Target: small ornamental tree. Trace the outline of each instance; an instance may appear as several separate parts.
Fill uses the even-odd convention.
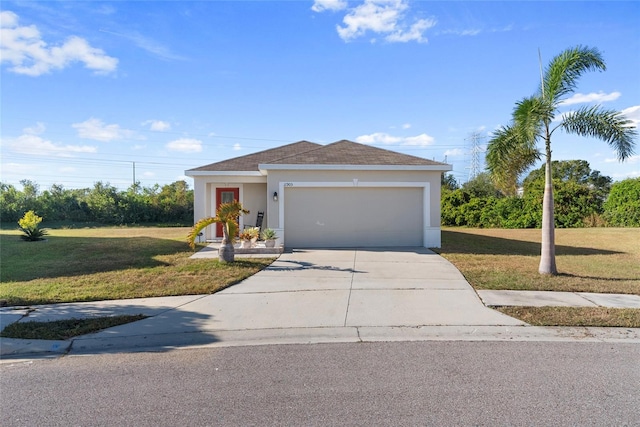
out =
[[[243,208],[242,204],[238,200],[230,203],[224,203],[220,204],[215,217],[209,217],[199,220],[192,228],[187,237],[187,241],[192,249],[195,249],[195,240],[199,233],[206,227],[214,223],[222,223],[223,238],[219,250],[219,261],[224,262],[233,262],[235,258],[234,243],[237,235],[239,226],[238,221],[238,216],[249,213],[249,211]]]
[[[44,240],[44,236],[47,234],[47,230],[39,228],[39,224],[42,222],[43,218],[36,215],[31,209],[30,211],[26,212],[22,218],[18,222],[21,231],[24,233],[21,238],[27,241],[35,241]]]

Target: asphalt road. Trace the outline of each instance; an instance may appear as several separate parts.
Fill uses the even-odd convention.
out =
[[[440,425],[581,425],[640,425],[640,344],[624,344],[549,342],[432,342],[260,346],[210,349],[180,350],[162,353],[108,354],[4,364],[0,366],[1,420],[3,426],[70,425],[140,426],[189,425],[295,426],[324,425],[392,426]]]

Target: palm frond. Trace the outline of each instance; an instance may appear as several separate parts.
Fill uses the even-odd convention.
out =
[[[191,229],[187,237],[187,241],[193,250],[195,247],[195,240],[199,233],[206,227],[214,223],[221,223],[223,228],[224,238],[229,240],[233,244],[239,227],[238,221],[238,217],[243,214],[248,214],[249,210],[244,209],[242,205],[238,200],[233,202],[220,204],[216,212],[216,216],[204,218],[198,221]]]
[[[531,167],[536,161],[540,159],[540,153],[535,146],[536,138],[526,138],[527,132],[514,125],[506,127],[502,127],[495,131],[493,137],[488,144],[487,148],[486,163],[492,179],[497,187],[505,194],[510,195],[515,195],[519,176]]]
[[[555,105],[566,95],[572,92],[576,89],[577,81],[582,74],[587,71],[606,71],[606,65],[599,50],[595,48],[580,45],[565,50],[552,59],[545,71],[543,80],[544,90],[540,92],[545,94],[545,98]]]
[[[581,136],[592,137],[602,140],[612,147],[616,153],[619,160],[623,161],[634,154],[635,139],[638,135],[637,131],[633,126],[633,122],[620,112],[613,110],[604,109],[599,106],[593,106],[589,107],[584,107],[565,115],[560,127],[568,133],[576,134]]]
[[[191,249],[195,249],[195,240],[199,233],[206,227],[210,225],[219,221],[219,219],[215,217],[208,217],[200,220],[192,227],[187,237],[187,241]]]
[[[537,96],[532,96],[517,102],[513,112],[514,129],[524,141],[536,141],[541,135],[541,130],[544,124],[549,122],[553,119],[554,111],[554,106]]]

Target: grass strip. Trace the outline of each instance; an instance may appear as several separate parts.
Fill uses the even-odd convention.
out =
[[[596,307],[517,307],[509,306],[496,308],[498,311],[521,320],[535,326],[569,326],[614,327],[640,328],[640,309]]]
[[[80,319],[75,318],[49,322],[16,322],[5,327],[0,333],[0,337],[10,338],[31,339],[60,340],[65,340],[76,336],[83,335],[99,331],[108,328],[144,319],[149,317],[141,314],[136,315],[124,315],[94,318]]]

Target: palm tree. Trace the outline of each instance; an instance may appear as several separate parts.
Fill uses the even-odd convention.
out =
[[[605,109],[600,106],[589,106],[564,114],[559,114],[558,110],[567,96],[575,91],[578,79],[585,71],[605,71],[606,67],[599,49],[579,46],[565,50],[554,57],[541,75],[541,85],[537,93],[516,103],[511,123],[499,129],[495,133],[487,148],[487,166],[496,184],[500,186],[506,194],[512,193],[515,189],[518,176],[529,168],[544,155],[546,161],[543,205],[541,258],[539,268],[541,274],[557,274],[555,259],[554,226],[554,208],[551,167],[551,135],[559,129],[571,134],[601,139],[614,149],[619,160],[623,161],[634,154],[636,131],[631,121],[618,111]],[[544,152],[538,151],[537,144],[539,140],[544,141]]]
[[[233,202],[220,204],[216,212],[216,216],[204,218],[198,221],[191,229],[187,237],[187,241],[193,250],[195,247],[195,240],[199,233],[206,227],[214,223],[222,223],[223,237],[219,251],[219,260],[222,262],[233,262],[235,257],[235,253],[233,244],[235,240],[238,230],[238,217],[243,214],[249,214],[248,210],[244,209],[238,200]]]

